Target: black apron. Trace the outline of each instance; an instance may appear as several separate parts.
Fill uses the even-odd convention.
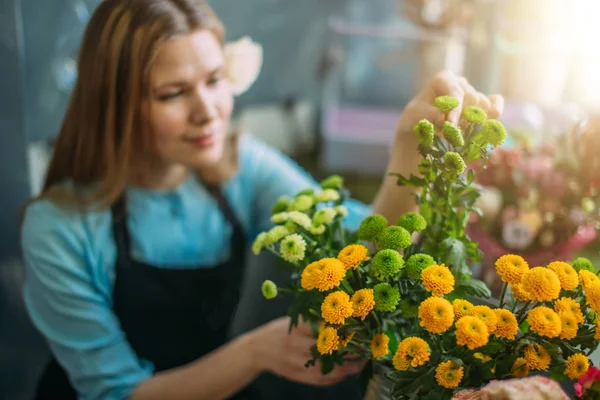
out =
[[[214,266],[188,269],[161,268],[135,261],[131,258],[130,239],[126,218],[126,203],[124,198],[116,202],[111,209],[113,218],[113,232],[117,250],[116,272],[113,295],[113,308],[128,341],[139,358],[151,361],[157,372],[184,365],[197,359],[226,343],[230,323],[237,307],[245,261],[245,239],[242,227],[234,212],[218,188],[208,187],[223,214],[232,227],[231,246],[231,257],[225,262]],[[77,396],[69,381],[63,368],[53,358],[43,374],[38,386],[35,400],[76,400]],[[258,399],[257,395],[247,389],[232,398],[239,399]]]

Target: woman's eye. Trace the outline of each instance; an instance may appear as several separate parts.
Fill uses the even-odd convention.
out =
[[[164,101],[170,100],[178,97],[184,93],[182,90],[180,90],[178,91],[172,92],[159,95],[159,100]]]
[[[213,86],[219,83],[223,78],[222,76],[214,76],[216,77],[212,77],[208,82],[208,85],[211,86]]]

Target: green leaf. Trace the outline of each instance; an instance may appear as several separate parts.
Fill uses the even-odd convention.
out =
[[[430,202],[423,202],[420,206],[419,210],[420,214],[424,217],[428,225],[430,225],[431,220],[433,213]]]
[[[458,287],[464,291],[467,295],[471,296],[487,298],[491,297],[491,291],[483,281],[476,279],[470,278],[472,279],[460,280],[458,286]]]
[[[527,333],[529,330],[530,325],[529,324],[527,321],[523,321],[520,325],[519,327],[522,333]]]
[[[388,336],[389,340],[388,346],[389,352],[392,355],[396,353],[399,343],[398,339],[395,334],[393,330],[388,330],[384,333]]]
[[[488,344],[478,349],[477,351],[487,355],[490,355],[498,352],[503,350],[505,346],[500,341],[496,340],[491,340]]]
[[[450,268],[453,269],[460,267],[466,262],[467,257],[466,250],[464,244],[460,240],[455,238],[449,237],[440,243],[440,248],[442,252],[443,262],[445,264]]]
[[[397,179],[397,185],[401,186],[405,186],[422,187],[426,185],[426,181],[422,178],[420,178],[412,174],[411,174],[409,179],[405,178],[403,175],[396,173],[389,173],[390,176],[395,176]]]
[[[469,185],[474,181],[475,177],[475,171],[472,169],[470,169],[467,175],[467,184]]]
[[[564,373],[565,369],[565,365],[561,365],[554,367],[549,371],[550,373],[550,378],[554,380],[561,381],[567,380],[568,376]]]
[[[329,357],[324,357],[322,358],[321,359],[321,371],[323,375],[325,375],[332,371],[335,365],[334,361]]]

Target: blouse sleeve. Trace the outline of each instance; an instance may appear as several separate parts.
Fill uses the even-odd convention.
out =
[[[248,136],[243,143],[244,165],[250,175],[256,200],[255,204],[256,226],[253,230],[253,237],[259,233],[268,230],[272,225],[270,220],[272,207],[280,196],[295,196],[299,191],[309,188],[319,189],[319,185],[314,178],[289,157],[255,138]],[[369,206],[354,199],[347,199],[343,205],[350,211],[344,221],[346,227],[353,230],[357,229],[363,218],[370,214],[371,210]]]
[[[24,287],[24,298],[28,312],[34,324],[46,339],[53,354],[65,370],[80,399],[100,400],[127,399],[140,382],[151,375],[153,367],[148,363],[139,360],[126,340],[111,306],[112,301],[100,287],[92,270],[93,260],[87,249],[83,224],[73,215],[59,209],[46,201],[39,201],[29,206],[23,225],[21,239],[26,271],[26,279]]]

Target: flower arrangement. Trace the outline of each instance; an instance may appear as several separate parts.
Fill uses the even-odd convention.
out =
[[[374,360],[364,372],[367,378],[375,364],[387,371],[386,378],[391,384],[390,396],[394,399],[447,399],[466,389],[480,389],[493,380],[525,377],[532,371],[548,371],[555,379],[580,379],[589,369],[588,357],[600,338],[600,328],[596,328],[596,312],[600,310],[600,281],[591,262],[582,259],[574,266],[560,261],[532,269],[520,255],[506,254],[496,260],[496,271],[504,285],[498,304],[488,299],[491,293],[485,284],[471,277],[469,262],[481,259],[481,252],[465,231],[471,213],[480,211],[475,206],[481,192],[474,183],[496,147],[503,143],[507,132],[499,121],[489,119],[480,108],[466,107],[458,124],[445,122],[441,128],[424,119],[415,126],[421,157],[418,176],[406,177],[396,174],[398,184],[414,187],[418,212],[408,212],[392,223],[377,213],[365,218],[356,232],[345,229],[343,220],[347,212],[342,203],[349,196],[341,176],[333,176],[321,182],[320,190],[307,189],[290,198],[280,198],[273,207],[273,229],[258,235],[253,245],[253,252],[269,251],[286,260],[292,277],[291,285],[279,288],[273,281],[265,281],[261,289],[268,300],[283,292],[294,296],[289,312],[293,326],[301,319],[312,322],[317,336],[311,360],[307,360],[307,367],[319,361],[324,374],[351,355]],[[446,114],[460,104],[455,98],[439,96],[434,104]],[[467,170],[466,163],[480,161],[480,168]]]
[[[486,168],[475,181],[483,186],[477,206],[483,211],[481,216],[473,215],[468,231],[480,244],[488,259],[487,268],[499,256],[508,252],[518,252],[532,264],[542,265],[554,260],[569,261],[574,252],[594,240],[596,236],[596,228],[600,220],[598,191],[600,182],[594,169],[600,160],[598,156],[599,142],[589,129],[584,129],[578,124],[571,132],[561,137],[545,140],[543,145],[535,147],[530,144],[526,137],[515,136],[516,147],[508,149],[497,149],[491,156]],[[495,283],[488,281],[491,286]]]

